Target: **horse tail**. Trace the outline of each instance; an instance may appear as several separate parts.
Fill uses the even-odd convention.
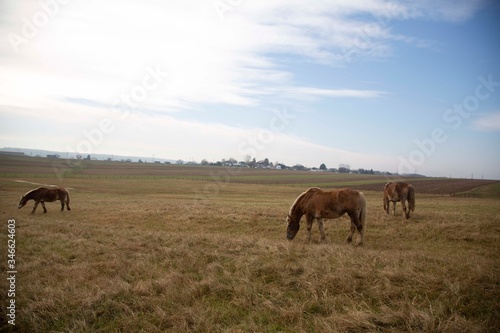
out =
[[[384,187],[383,196],[384,211],[386,211],[389,209],[388,205],[390,204],[389,193],[389,186],[393,183],[392,181],[387,183],[386,183]]]
[[[385,211],[389,208],[387,207],[389,204],[389,200],[388,196],[387,191],[388,190],[384,189],[383,200],[384,211]]]
[[[68,191],[66,190],[65,189],[66,195],[66,206],[68,211],[72,209],[69,206],[70,200],[70,196]]]
[[[408,198],[409,208],[408,206],[409,211],[414,211],[415,209],[415,194],[414,187],[411,185],[409,185],[408,188],[408,193],[407,200]]]
[[[362,205],[361,210],[359,215],[359,219],[361,223],[363,229],[365,228],[367,211],[366,206],[366,199],[363,193],[361,191],[360,193],[361,203]]]

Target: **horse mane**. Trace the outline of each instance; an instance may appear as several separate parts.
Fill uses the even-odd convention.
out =
[[[311,193],[319,191],[323,191],[319,188],[317,187],[313,187],[308,189],[299,195],[294,202],[291,207],[288,215],[291,216],[295,210],[297,205],[303,200],[305,196]]]
[[[50,187],[41,186],[32,190],[29,191],[24,194],[23,197],[28,197],[26,196],[31,195],[41,190],[54,190],[52,189],[58,190],[62,189],[62,188],[51,185],[48,186]]]
[[[38,188],[31,190],[27,192],[22,196],[25,197],[31,194],[32,193],[37,191],[41,189],[43,187],[38,187]]]

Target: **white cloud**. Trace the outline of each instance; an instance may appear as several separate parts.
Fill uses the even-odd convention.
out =
[[[492,113],[484,115],[477,119],[473,122],[474,129],[482,131],[500,131],[500,112],[496,112],[498,113]]]
[[[274,90],[283,92],[293,98],[308,97],[336,98],[375,98],[380,97],[385,94],[385,92],[372,90],[341,89],[327,89],[308,87],[303,87],[297,86],[295,87],[282,87],[274,89]]]
[[[380,170],[390,170],[397,163],[397,158],[377,153],[358,153],[314,143],[302,138],[286,134],[280,134],[276,136],[276,140],[270,143],[260,154],[261,158],[269,157],[289,165],[293,165],[299,163],[311,167],[319,167],[321,163],[324,163],[330,168],[338,167],[341,163],[351,165],[352,168],[372,168]]]
[[[378,56],[386,52],[391,32],[385,27],[371,23],[369,36],[363,31],[364,23],[349,16],[360,13],[383,15],[389,7],[393,16],[404,15],[404,7],[400,5],[390,7],[382,1],[363,1],[319,2],[314,5],[297,1],[244,1],[225,14],[225,19],[221,21],[212,5],[208,7],[208,15],[201,10],[212,2],[200,1],[185,4],[180,1],[168,2],[154,1],[71,2],[60,6],[33,35],[17,46],[20,52],[15,52],[12,43],[5,39],[0,51],[9,69],[2,68],[2,91],[9,96],[24,96],[34,101],[39,97],[57,97],[81,98],[109,104],[143,78],[146,66],[159,66],[170,73],[169,81],[145,101],[152,108],[190,107],[200,103],[217,103],[241,106],[256,106],[270,93],[268,86],[304,90],[318,97],[332,97],[336,92],[312,88],[294,88],[292,75],[277,59],[276,54],[295,55],[306,61],[335,65],[344,62],[344,51],[355,48],[356,52]],[[8,17],[1,29],[7,35],[25,37],[26,21],[32,22],[35,14],[45,12],[37,1],[22,5],[10,4],[4,17]]]
[[[242,161],[247,154],[259,160],[267,158],[291,165],[299,163],[313,167],[325,163],[330,167],[337,167],[339,163],[347,163],[355,167],[370,167],[388,170],[396,163],[396,159],[374,153],[355,153],[310,142],[306,139],[290,134],[285,131],[273,130],[269,128],[246,128],[209,123],[181,120],[168,116],[146,116],[138,114],[130,114],[125,121],[111,117],[115,130],[104,136],[101,144],[93,146],[95,152],[110,153],[126,155],[149,156],[154,155],[169,158],[200,161],[204,159],[214,161],[231,157]],[[71,142],[71,147],[77,147],[81,141],[89,140],[85,135],[79,134],[78,139]],[[199,150],[201,141],[204,148]],[[139,142],[138,137],[142,138]]]

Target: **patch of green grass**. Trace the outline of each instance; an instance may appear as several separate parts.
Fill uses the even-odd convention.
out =
[[[482,186],[471,191],[469,191],[470,193],[477,194],[481,195],[482,197],[491,198],[500,198],[500,182],[492,184],[483,186]]]

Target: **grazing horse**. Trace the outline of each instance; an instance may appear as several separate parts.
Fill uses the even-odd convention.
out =
[[[31,214],[35,214],[34,213],[39,203],[41,203],[45,214],[47,210],[45,206],[45,202],[53,202],[57,200],[61,201],[61,211],[63,211],[66,203],[67,210],[70,211],[71,209],[69,205],[70,199],[68,191],[62,188],[52,188],[40,187],[30,191],[23,195],[19,203],[18,208],[22,208],[29,200],[34,200],[35,204]]]
[[[288,224],[287,229],[287,240],[293,240],[299,230],[301,217],[306,214],[308,237],[308,241],[311,242],[311,230],[314,219],[318,219],[321,241],[325,241],[325,235],[323,227],[323,219],[333,219],[338,218],[347,213],[351,220],[350,232],[345,242],[351,243],[356,228],[359,234],[357,241],[358,246],[363,244],[363,236],[366,220],[366,201],[363,193],[347,188],[327,192],[317,188],[309,188],[308,190],[299,195],[291,207],[286,220]]]
[[[388,215],[389,214],[390,202],[393,202],[393,213],[395,216],[396,205],[397,201],[400,201],[402,206],[403,211],[407,219],[411,218],[410,217],[410,212],[415,210],[415,194],[414,187],[410,184],[402,182],[390,182],[385,185],[384,190],[384,195],[383,199],[384,205],[384,209]],[[408,207],[406,207],[406,201],[408,201]]]

